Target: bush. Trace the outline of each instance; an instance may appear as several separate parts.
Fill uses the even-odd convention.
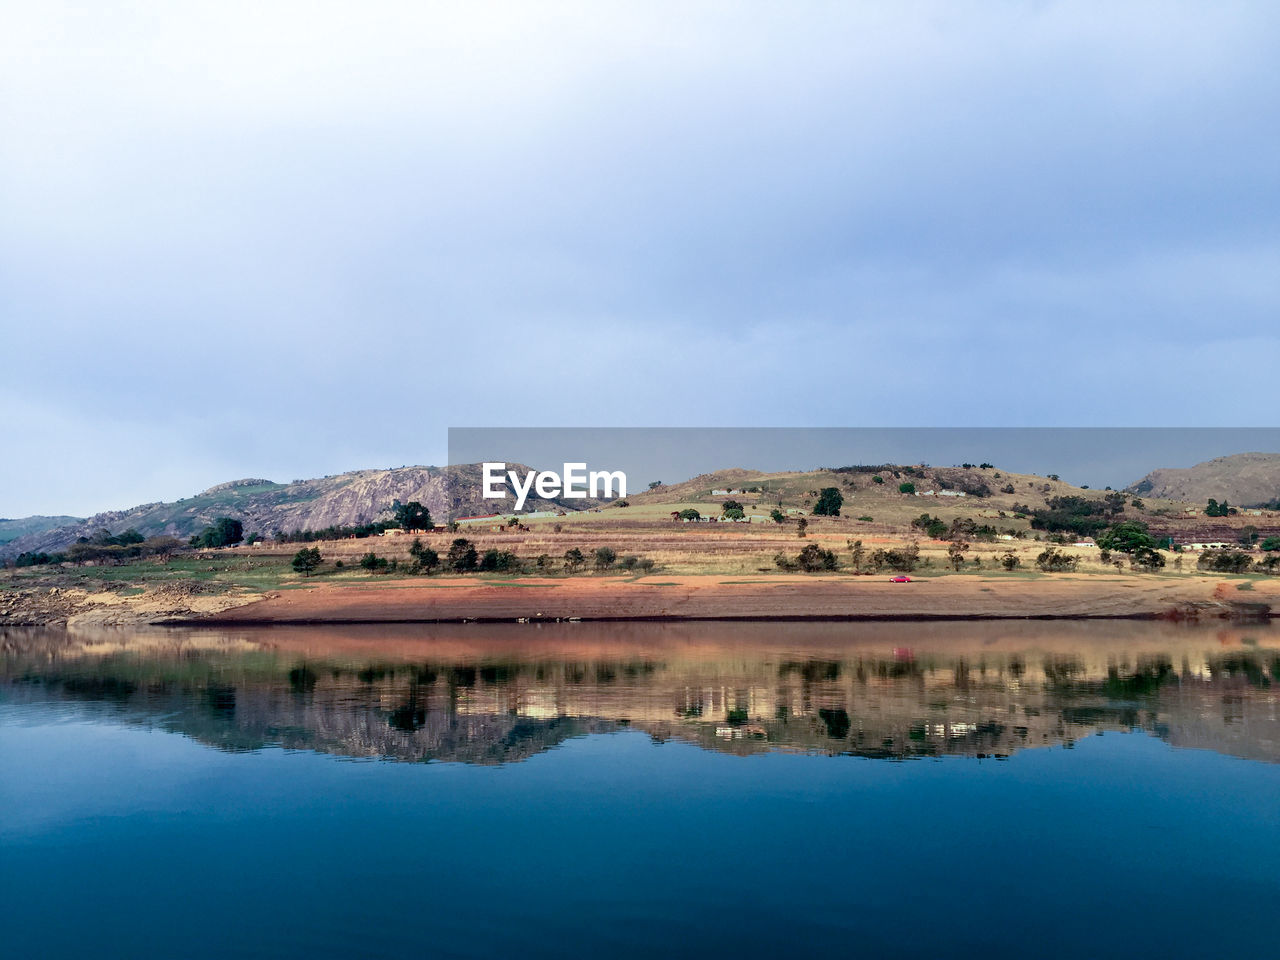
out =
[[[1000,562],[1002,567],[1007,571],[1013,571],[1020,565],[1021,561],[1019,557],[1010,550],[1002,556]]]
[[[593,556],[594,565],[596,570],[606,570],[612,567],[617,559],[617,554],[611,547],[603,546],[595,550]]]
[[[776,523],[779,524],[786,522],[786,516],[780,509],[774,508],[770,514],[771,519]]]
[[[582,552],[579,548],[575,547],[567,551],[563,556],[564,565],[567,572],[571,574],[574,573],[584,565],[586,559]]]
[[[919,547],[913,544],[905,548],[885,550],[879,549],[873,551],[869,559],[874,569],[878,572],[885,566],[899,572],[913,572],[919,561]]]
[[[1035,562],[1037,567],[1044,572],[1071,572],[1075,570],[1078,563],[1078,558],[1051,547],[1039,553]]]
[[[907,494],[913,494],[917,491],[914,482],[907,481],[900,484],[898,488],[900,493]]]
[[[369,551],[360,558],[359,565],[365,570],[371,572],[378,572],[386,570],[389,566],[388,558],[380,557],[373,551]]]
[[[837,569],[838,565],[836,554],[832,551],[821,548],[818,544],[808,544],[800,552],[796,558],[796,566],[807,572],[814,572]]]
[[[475,570],[478,565],[478,556],[476,548],[472,542],[464,538],[458,538],[453,541],[447,554],[446,563],[449,569],[461,573],[469,572]]]
[[[424,570],[429,572],[439,566],[440,562],[438,553],[434,549],[424,546],[419,538],[415,538],[409,552],[415,563],[415,572]]]
[[[508,551],[500,551],[496,549],[489,549],[485,553],[479,562],[479,570],[483,572],[497,572],[518,571],[521,567],[518,557],[515,553]]]

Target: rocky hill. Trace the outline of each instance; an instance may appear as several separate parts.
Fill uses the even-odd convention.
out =
[[[282,484],[263,479],[245,479],[218,484],[194,496],[176,501],[145,504],[122,510],[104,512],[84,520],[65,518],[72,522],[38,528],[0,545],[0,559],[9,559],[25,551],[58,551],[104,528],[114,534],[132,528],[145,536],[170,535],[185,539],[223,516],[241,520],[247,533],[323,529],[332,526],[350,526],[387,518],[394,501],[420,501],[441,521],[452,516],[511,512],[514,499],[486,500],[481,497],[479,464],[446,467],[413,466],[386,470],[362,470],[328,477]],[[542,500],[531,496],[524,506],[526,511],[553,509],[580,510],[599,503],[593,500]]]
[[[1280,497],[1280,454],[1253,452],[1220,457],[1186,468],[1163,468],[1155,470],[1127,488],[1128,492],[1142,496],[1188,501],[1194,504],[1205,504],[1210,497],[1237,506],[1255,506],[1273,502]]]
[[[43,516],[38,515],[17,519],[0,518],[0,545],[4,544],[22,537],[40,533],[49,530],[75,523],[81,522],[83,518],[68,516]]]

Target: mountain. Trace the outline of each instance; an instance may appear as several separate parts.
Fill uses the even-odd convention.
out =
[[[75,523],[82,522],[83,518],[68,516],[41,516],[37,515],[19,519],[0,518],[0,546],[22,537],[40,533]]]
[[[512,512],[513,498],[485,500],[481,496],[479,464],[444,467],[415,466],[384,470],[361,470],[328,477],[283,484],[255,477],[218,484],[194,496],[173,502],[148,503],[123,510],[103,512],[84,520],[76,518],[31,518],[3,523],[32,525],[28,532],[0,545],[0,559],[12,558],[25,551],[58,551],[104,528],[114,534],[133,528],[145,536],[170,535],[185,539],[223,516],[241,520],[246,533],[322,529],[332,526],[350,526],[387,518],[394,500],[423,502],[438,521],[455,516]],[[598,505],[600,500],[542,500],[530,495],[525,511],[549,509],[579,510]],[[59,519],[71,521],[52,526],[33,523],[38,519]],[[526,469],[522,465],[510,464],[513,469]]]
[[[1272,502],[1280,497],[1280,453],[1253,452],[1220,457],[1186,468],[1163,468],[1155,470],[1126,489],[1136,495],[1187,501],[1202,505],[1212,498],[1238,506],[1255,506]]]

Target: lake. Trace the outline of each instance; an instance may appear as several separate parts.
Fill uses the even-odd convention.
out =
[[[1130,622],[910,624],[575,624],[181,630],[0,630],[0,952],[11,957],[642,957],[663,956],[1068,957],[1274,955],[1280,894],[1280,637],[1271,625],[1196,626]]]

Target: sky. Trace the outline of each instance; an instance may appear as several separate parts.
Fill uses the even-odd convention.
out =
[[[254,475],[282,481],[360,468],[446,462],[449,426],[1273,426],[1273,378],[1280,355],[1280,11],[1275,3],[855,3],[302,3],[221,1],[11,4],[0,47],[0,516],[93,511],[188,495],[224,480]]]

